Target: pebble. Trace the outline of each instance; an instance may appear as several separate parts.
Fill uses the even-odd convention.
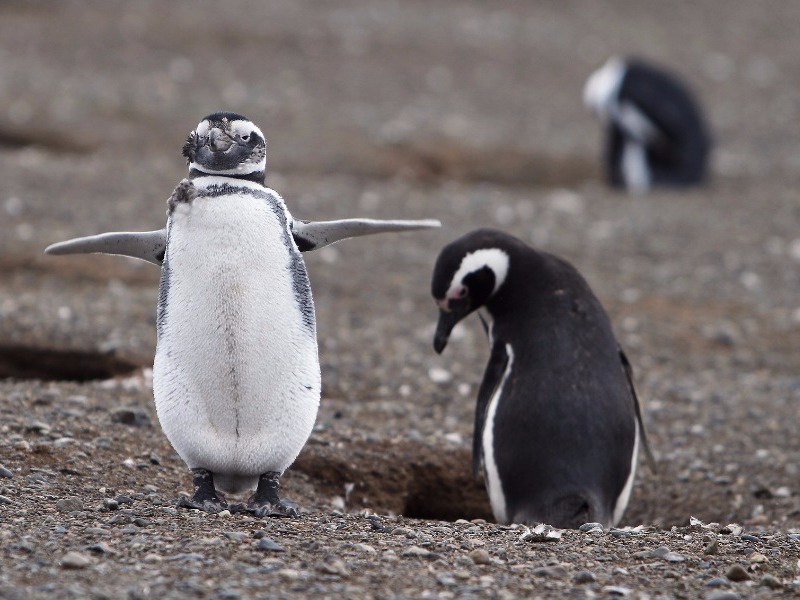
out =
[[[737,536],[741,535],[745,529],[743,527],[737,524],[728,524],[720,530],[720,533],[732,535]]]
[[[285,548],[275,542],[275,541],[268,537],[264,536],[259,539],[256,545],[257,549],[264,551],[271,552],[284,552]]]
[[[588,570],[583,570],[576,573],[573,579],[574,583],[581,584],[592,583],[596,581],[596,577],[594,573]]]
[[[13,501],[6,497],[7,496],[0,495],[0,505],[8,505],[13,504]]]
[[[83,510],[83,503],[79,498],[75,497],[70,497],[59,500],[56,504],[56,508],[61,512],[72,512],[79,511]]]
[[[626,597],[631,593],[631,589],[623,586],[607,586],[602,589],[607,594],[613,596],[621,596]]]
[[[111,421],[117,423],[138,427],[139,426],[150,424],[150,418],[148,413],[140,408],[132,407],[122,407],[116,409],[111,412]]]
[[[391,531],[391,535],[402,535],[408,538],[413,538],[417,537],[417,533],[407,528],[401,527],[397,527]]]
[[[718,541],[714,538],[704,549],[704,554],[709,555],[714,555],[718,554],[719,550],[718,545]]]
[[[413,545],[401,552],[401,556],[408,557],[429,558],[434,554],[426,549]]]
[[[446,587],[451,587],[456,585],[456,579],[452,573],[448,572],[441,572],[436,575],[436,579],[439,584]]]
[[[83,569],[91,565],[91,558],[88,556],[79,552],[74,551],[70,551],[62,557],[60,563],[63,568],[74,569]]]
[[[778,589],[783,587],[782,582],[774,576],[768,573],[763,575],[759,581],[759,585],[767,587],[771,589]]]
[[[492,564],[492,559],[489,553],[483,548],[478,548],[471,551],[468,556],[474,564]]]
[[[241,541],[251,536],[244,532],[232,531],[224,531],[223,534],[225,537],[234,541]]]
[[[567,571],[564,567],[558,566],[548,566],[544,567],[540,567],[533,570],[533,575],[557,579],[563,579],[567,577]]]
[[[706,600],[740,600],[740,596],[734,592],[730,591],[718,591],[712,593],[706,597]]]
[[[155,553],[149,553],[144,556],[142,560],[145,562],[150,563],[159,563],[163,560],[161,556]]]
[[[0,477],[8,478],[12,478],[14,474],[1,463],[0,464]]]
[[[726,573],[726,577],[731,581],[738,582],[750,580],[751,578],[744,567],[738,564],[735,564],[730,567]]]
[[[325,573],[333,575],[338,575],[344,577],[348,577],[350,573],[345,564],[340,558],[330,555],[328,555],[319,566],[319,570]]]
[[[720,577],[714,577],[706,582],[705,585],[708,587],[720,587],[727,586],[729,582],[726,578]]]
[[[604,530],[602,524],[593,522],[583,524],[579,527],[579,531],[586,533],[590,533],[603,532]]]
[[[377,550],[373,546],[366,544],[358,543],[353,546],[355,550],[369,554],[377,554]]]

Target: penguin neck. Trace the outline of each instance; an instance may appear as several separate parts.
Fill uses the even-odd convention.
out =
[[[218,176],[245,181],[253,182],[263,186],[265,186],[265,171],[261,170],[245,174],[221,174],[205,172],[195,168],[191,168],[188,175],[188,179],[192,180],[196,178],[207,177],[213,177]]]

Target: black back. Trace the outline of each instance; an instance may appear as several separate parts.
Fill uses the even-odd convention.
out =
[[[638,60],[626,60],[627,67],[619,91],[619,102],[631,102],[655,125],[661,135],[659,141],[647,147],[648,163],[651,168],[652,184],[680,186],[700,183],[705,179],[711,140],[706,122],[699,104],[693,94],[677,76],[657,66]],[[612,120],[608,136],[609,177],[612,183],[619,186],[624,186],[620,163],[626,133]]]

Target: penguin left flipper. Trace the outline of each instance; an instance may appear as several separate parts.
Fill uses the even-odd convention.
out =
[[[435,219],[413,220],[381,220],[360,218],[331,221],[311,221],[293,220],[291,227],[294,240],[301,252],[315,250],[347,238],[356,237],[380,233],[405,231],[441,227],[441,222]]]
[[[493,396],[499,392],[498,388],[501,383],[508,364],[508,355],[505,348],[505,344],[495,342],[492,347],[491,353],[478,394],[476,408],[473,435],[473,462],[472,466],[473,478],[477,480],[482,470],[483,457],[482,448],[483,431],[485,425],[487,408]]]
[[[641,436],[642,446],[644,450],[646,461],[651,472],[655,474],[657,472],[655,459],[650,448],[641,413],[640,403],[635,388],[633,380],[633,368],[624,352],[620,347],[619,354],[622,365],[630,390],[634,405],[637,422]]]
[[[68,240],[50,245],[45,250],[45,254],[58,255],[99,253],[128,256],[134,258],[144,260],[158,266],[162,264],[165,252],[167,235],[166,228],[161,230],[141,232],[111,232]]]

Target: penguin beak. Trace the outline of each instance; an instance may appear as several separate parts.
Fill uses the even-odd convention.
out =
[[[438,303],[440,307],[439,317],[434,335],[433,346],[435,351],[440,354],[447,345],[452,330],[470,311],[468,298],[462,299],[452,299],[443,301]]]
[[[226,132],[218,128],[214,128],[209,132],[207,144],[213,152],[225,152],[233,145],[234,141]]]

